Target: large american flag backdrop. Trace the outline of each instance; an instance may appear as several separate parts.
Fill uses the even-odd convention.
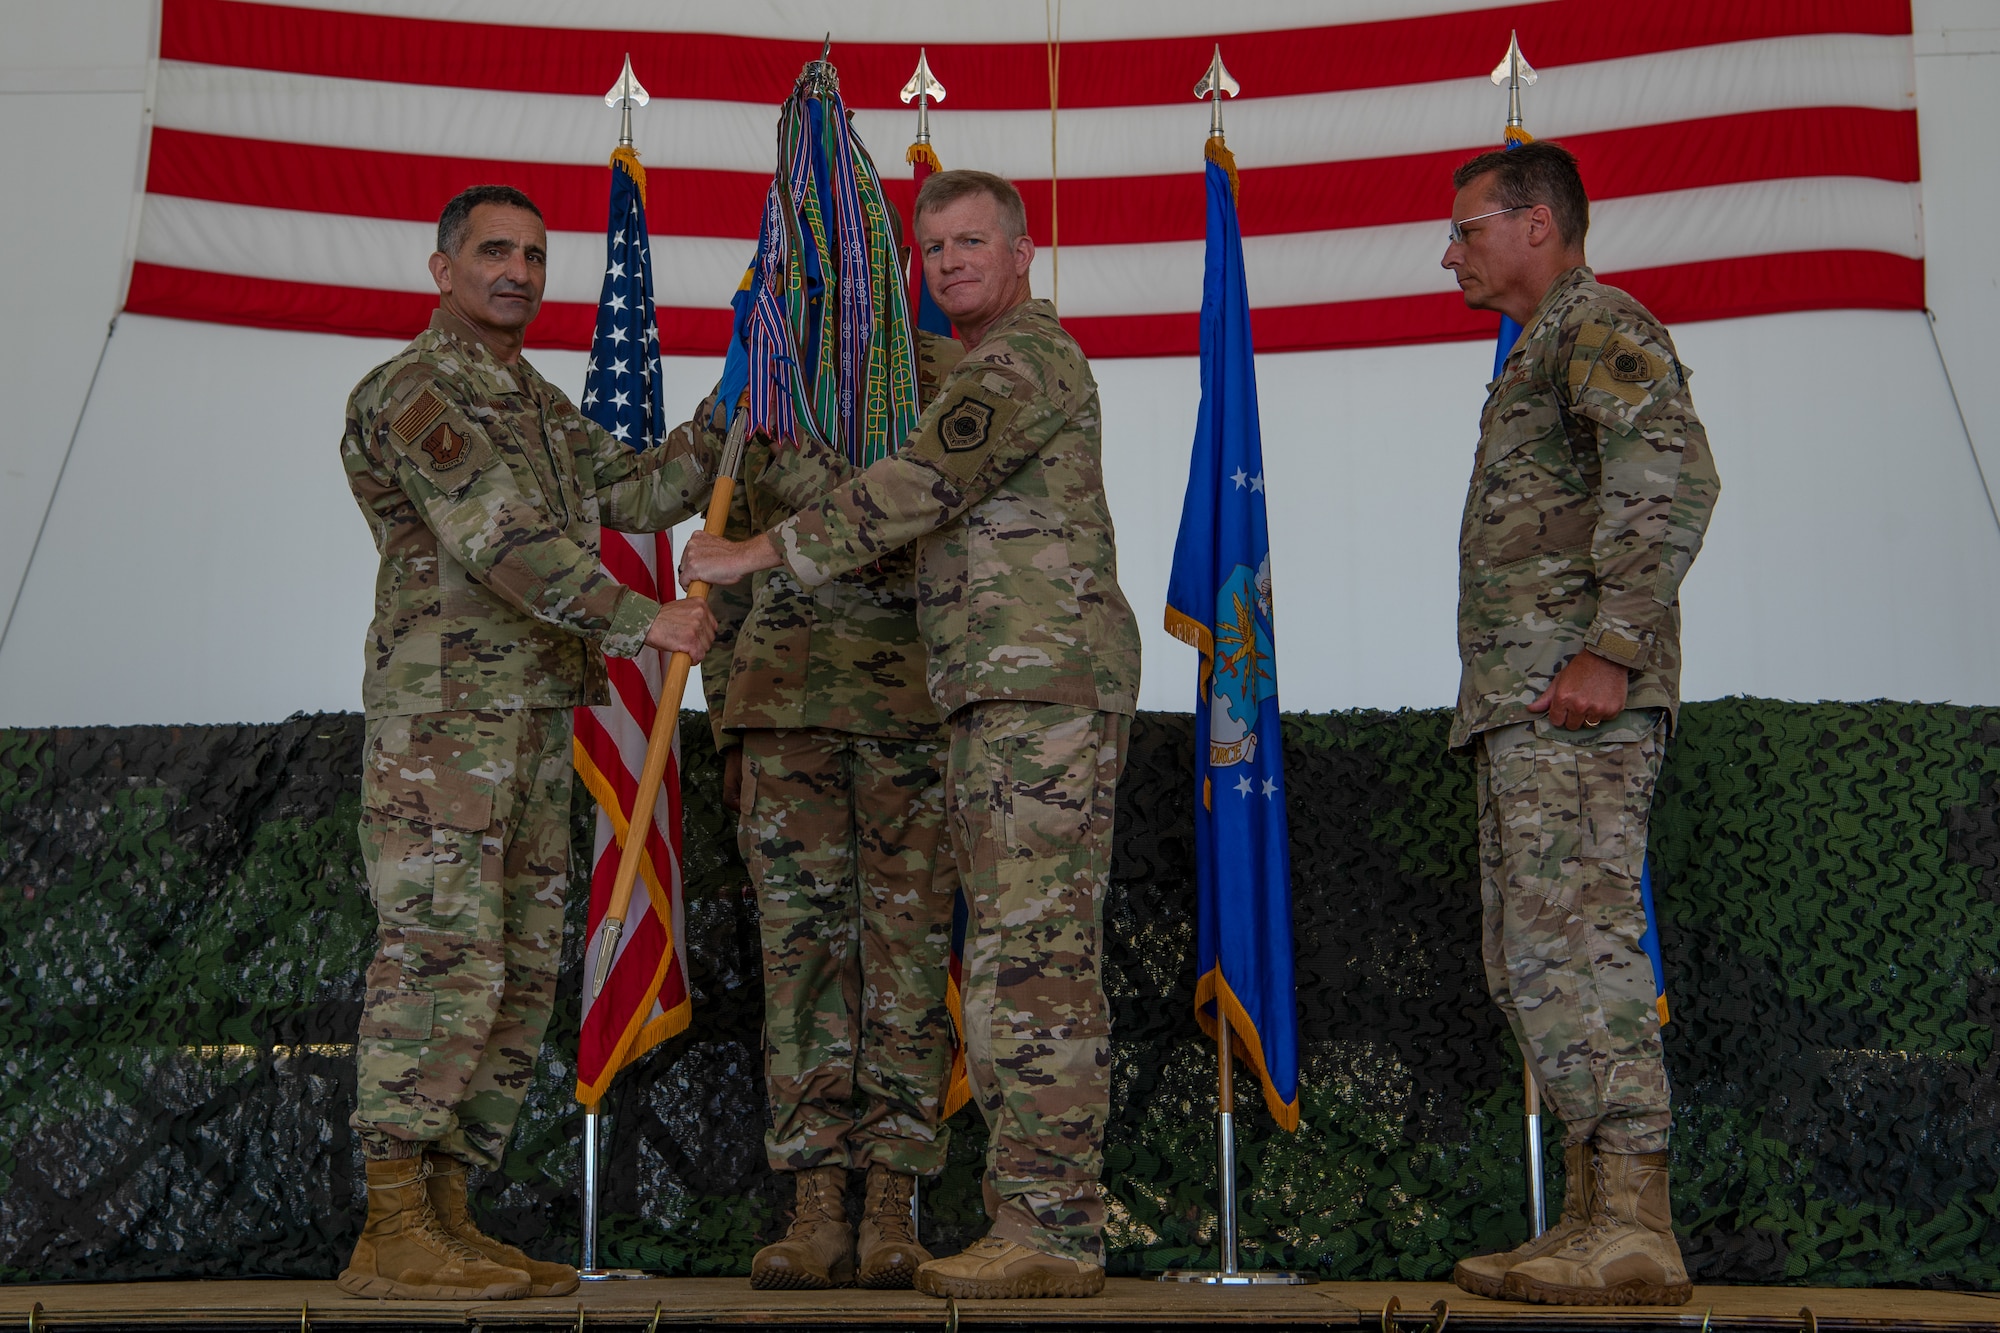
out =
[[[1229,7],[1191,0],[1097,0],[1069,8],[1060,52],[1059,170],[1051,187],[1049,73],[1043,6],[769,0],[335,0],[312,7],[224,0],[163,0],[153,138],[128,309],[158,316],[402,339],[421,329],[435,300],[424,265],[442,202],[466,184],[510,182],[540,201],[552,230],[549,295],[530,345],[585,349],[595,320],[606,212],[605,159],[617,122],[602,100],[626,53],[655,99],[634,121],[650,180],[662,350],[720,355],[773,168],[776,108],[830,27],[844,97],[901,208],[913,190],[902,157],[915,117],[896,100],[923,44],[949,95],[930,121],[945,160],[1000,172],[1021,185],[1039,244],[1060,225],[1060,306],[1065,322],[1095,356],[1193,355],[1201,293],[1205,109],[1189,96],[1217,41],[1245,94],[1227,108],[1229,141],[1242,167],[1241,224],[1258,347],[1291,350],[1494,336],[1496,317],[1466,311],[1440,267],[1452,165],[1498,142],[1507,97],[1486,78],[1514,30],[1542,79],[1524,94],[1529,129],[1577,151],[1592,198],[1591,262],[1670,322],[1833,307],[1919,308],[1925,303],[1909,0],[1684,0],[1671,6],[1575,0],[1470,8],[1444,0],[1281,0]]]

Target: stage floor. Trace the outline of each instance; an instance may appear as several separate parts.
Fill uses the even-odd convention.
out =
[[[696,1278],[590,1283],[572,1297],[473,1304],[359,1300],[342,1295],[331,1282],[256,1280],[17,1286],[0,1287],[0,1330],[44,1328],[53,1333],[127,1329],[242,1330],[563,1329],[672,1329],[941,1330],[952,1328],[948,1304],[911,1292],[753,1292],[744,1278]],[[957,1328],[1112,1329],[1224,1326],[1232,1329],[1435,1328],[1434,1303],[1446,1302],[1449,1329],[1582,1330],[1712,1329],[2000,1330],[2000,1298],[1962,1293],[1813,1288],[1697,1287],[1693,1302],[1677,1309],[1561,1310],[1482,1300],[1439,1283],[1330,1283],[1298,1288],[1223,1289],[1114,1278],[1096,1299],[956,1303]],[[1385,1324],[1385,1305],[1400,1306]]]

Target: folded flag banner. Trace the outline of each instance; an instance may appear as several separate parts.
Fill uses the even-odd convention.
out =
[[[1218,1022],[1229,1022],[1238,1050],[1259,1075],[1268,1109],[1284,1129],[1298,1128],[1297,1039],[1291,928],[1290,867],[1275,655],[1272,580],[1249,303],[1237,217],[1235,162],[1220,139],[1211,138],[1207,147],[1207,244],[1200,341],[1201,400],[1189,477],[1168,589],[1165,628],[1201,653],[1196,711],[1195,813],[1198,907],[1196,1014],[1203,1031],[1215,1037]]]
[[[594,997],[585,985],[577,1059],[577,1100],[594,1107],[619,1069],[688,1025],[692,1013],[685,942],[679,749],[677,737],[654,810],[639,870],[643,891],[636,890],[605,986]],[[632,148],[622,146],[611,159],[611,195],[599,313],[580,409],[613,436],[641,450],[661,447],[667,428],[646,216],[646,174]],[[580,778],[598,803],[583,977],[595,977],[598,950],[606,946],[604,924],[661,687],[663,664],[660,652],[646,648],[634,659],[606,658],[612,697],[610,705],[575,709],[574,763]],[[604,567],[625,585],[662,602],[677,597],[669,534],[625,534],[606,529],[600,537]]]
[[[1491,144],[1495,90],[1484,79],[1514,29],[1539,66],[1533,129],[1578,153],[1592,197],[1593,266],[1670,323],[1819,308],[1924,307],[1917,120],[1909,0],[1767,4],[1686,0],[1671,9],[1570,0],[1521,5],[1419,3],[1311,6],[1197,5],[1190,0],[1094,0],[1064,16],[1061,170],[1062,319],[1092,357],[1192,355],[1198,344],[1202,184],[1184,147],[1204,125],[1183,84],[1219,39],[1258,96],[1235,110],[1246,184],[1245,264],[1260,351],[1494,338],[1497,316],[1467,310],[1438,261],[1452,167]],[[239,0],[161,0],[156,95],[129,309],[146,314],[403,340],[415,335],[436,303],[424,265],[440,206],[464,185],[507,182],[538,200],[550,227],[549,296],[530,344],[586,350],[594,330],[602,228],[603,79],[626,55],[673,89],[634,131],[653,180],[676,204],[652,219],[675,259],[658,274],[663,344],[671,354],[722,355],[732,329],[727,300],[757,233],[772,170],[771,114],[831,26],[856,134],[870,144],[908,142],[910,109],[898,96],[923,46],[950,81],[949,159],[1002,174],[1022,187],[1035,240],[1049,242],[1048,55],[1042,14],[1018,6],[952,7],[898,0],[859,5],[446,4],[436,0],[318,0],[314,6]],[[899,171],[882,188],[907,219],[913,183]]]

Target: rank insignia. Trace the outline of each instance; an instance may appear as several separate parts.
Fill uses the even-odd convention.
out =
[[[440,422],[424,439],[419,447],[429,456],[434,466],[440,470],[448,470],[462,462],[465,451],[465,441],[446,424]]]
[[[1616,337],[1603,355],[1602,363],[1613,379],[1625,383],[1641,383],[1655,378],[1652,361],[1646,352],[1621,337]]]
[[[965,399],[940,419],[938,427],[939,440],[947,453],[962,453],[982,448],[987,442],[994,413],[994,407],[975,399]]]

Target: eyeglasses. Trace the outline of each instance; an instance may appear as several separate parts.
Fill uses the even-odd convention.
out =
[[[1448,244],[1461,245],[1466,243],[1467,237],[1464,228],[1466,224],[1476,222],[1515,211],[1529,206],[1522,205],[1505,208],[1458,221],[1450,222],[1448,230]]]

